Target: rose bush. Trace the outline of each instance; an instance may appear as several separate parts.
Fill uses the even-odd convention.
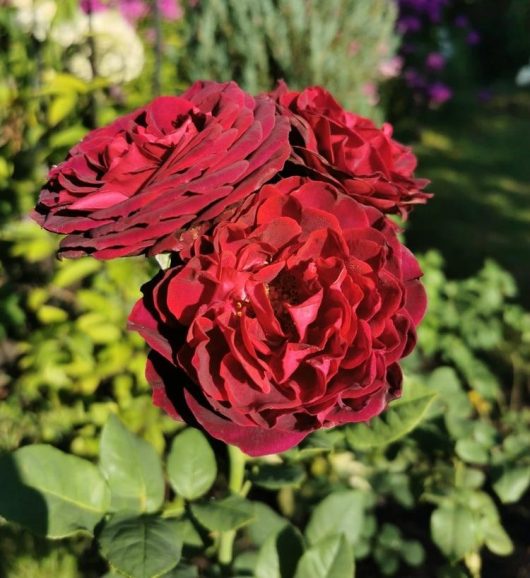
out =
[[[51,169],[48,182],[41,192],[33,218],[47,230],[68,235],[61,244],[60,256],[75,257],[88,254],[101,259],[178,249],[179,230],[192,228],[219,215],[225,208],[255,191],[281,169],[291,150],[288,141],[289,121],[279,114],[273,100],[265,95],[254,98],[233,83],[197,82],[179,97],[162,97],[105,127],[95,130],[71,150],[66,160]]]
[[[362,203],[374,206],[384,212],[399,212],[405,217],[414,204],[425,203],[431,195],[422,191],[429,181],[413,177],[417,162],[413,151],[392,139],[392,126],[386,122],[382,128],[377,128],[371,120],[344,110],[331,94],[321,87],[312,87],[299,92],[290,91],[283,82],[271,95],[290,111],[290,120],[293,127],[290,137],[293,149],[291,159],[299,172],[340,184],[353,196]]]
[[[425,311],[425,294],[418,280],[422,272],[413,256],[398,240],[396,227],[379,210],[361,204],[328,183],[294,177],[263,187],[256,199],[229,221],[221,221],[210,235],[196,239],[191,258],[161,273],[143,288],[144,295],[130,315],[130,327],[140,333],[152,348],[146,374],[154,389],[154,402],[176,418],[199,424],[212,436],[238,446],[253,456],[287,450],[317,428],[367,420],[381,412],[390,400],[400,395],[402,375],[397,361],[410,352],[415,342],[415,328]]]

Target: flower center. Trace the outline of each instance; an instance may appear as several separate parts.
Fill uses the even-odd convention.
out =
[[[288,304],[295,305],[301,303],[303,300],[300,295],[300,282],[291,273],[282,271],[268,286],[268,295],[273,309],[281,308],[283,309],[286,303]]]
[[[275,315],[281,325],[284,332],[288,335],[292,335],[296,333],[296,329],[288,310],[287,305],[297,305],[303,301],[300,290],[300,281],[295,278],[291,273],[282,271],[267,287],[268,297]]]

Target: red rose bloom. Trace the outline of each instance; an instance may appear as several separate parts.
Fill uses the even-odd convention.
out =
[[[294,129],[291,133],[293,152],[291,159],[298,166],[298,170],[315,178],[322,178],[343,186],[347,192],[364,204],[372,205],[384,212],[400,212],[404,217],[414,204],[425,203],[431,195],[420,190],[428,184],[427,180],[413,178],[417,160],[411,150],[392,139],[392,126],[386,122],[382,128],[377,128],[371,120],[346,111],[334,99],[329,92],[320,87],[307,88],[301,92],[291,92],[282,82],[272,95],[291,112],[290,119]]]
[[[289,121],[278,114],[275,102],[268,96],[251,97],[234,83],[197,82],[179,97],[162,97],[105,127],[95,130],[70,151],[67,160],[50,170],[48,183],[41,192],[33,218],[47,230],[68,235],[61,244],[60,255],[74,257],[88,254],[104,259],[143,253],[155,254],[167,249],[178,249],[173,240],[183,228],[188,230],[217,216],[225,209],[258,189],[281,169],[291,150],[288,141]]]
[[[154,402],[176,418],[199,424],[212,436],[234,445],[253,456],[283,451],[299,443],[308,433],[323,427],[367,420],[380,413],[391,399],[399,396],[402,376],[397,361],[410,352],[415,342],[415,329],[425,310],[425,294],[418,280],[422,272],[412,254],[397,240],[396,229],[377,209],[364,206],[327,183],[294,177],[263,188],[247,213],[240,215],[237,222],[220,222],[210,236],[196,240],[193,256],[185,263],[166,270],[143,288],[144,298],[137,303],[130,317],[130,327],[140,333],[152,348],[146,374],[154,389]]]

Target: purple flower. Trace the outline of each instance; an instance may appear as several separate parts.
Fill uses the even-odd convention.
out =
[[[483,88],[478,91],[477,96],[479,102],[482,103],[487,103],[491,101],[494,95],[493,91],[489,88]]]
[[[406,82],[409,87],[416,90],[426,88],[426,83],[425,79],[416,69],[410,68],[405,71],[404,76]]]
[[[402,17],[408,14],[414,14],[420,17],[424,17],[434,23],[440,22],[444,8],[447,4],[449,0],[399,0],[400,13]]]
[[[421,28],[421,23],[420,19],[414,16],[407,16],[400,19],[397,26],[398,30],[401,34],[405,34],[419,31]]]
[[[437,52],[432,52],[427,55],[426,61],[426,66],[429,70],[434,71],[441,71],[445,67],[446,61],[445,57],[441,53]]]
[[[480,43],[480,36],[478,32],[474,30],[470,30],[467,35],[466,40],[467,44],[472,45],[476,45]]]
[[[442,83],[438,82],[429,87],[428,92],[430,103],[431,105],[436,107],[441,105],[452,98],[453,92],[451,88],[446,85]]]
[[[457,27],[462,28],[466,28],[469,26],[469,22],[468,18],[464,15],[460,15],[456,17],[454,22]]]

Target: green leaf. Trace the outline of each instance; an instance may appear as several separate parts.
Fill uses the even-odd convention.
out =
[[[43,87],[38,93],[42,95],[55,95],[83,93],[87,91],[88,85],[87,83],[71,74],[54,72],[46,77],[46,81]]]
[[[197,548],[204,548],[204,543],[199,533],[193,524],[191,520],[184,518],[176,521],[178,526],[178,532],[182,539],[183,543],[189,546]]]
[[[232,570],[236,575],[247,576],[251,576],[255,578],[254,570],[256,566],[258,556],[258,552],[254,550],[245,550],[236,556],[232,565]]]
[[[282,529],[279,533],[270,536],[260,549],[255,570],[255,578],[293,578],[298,562],[304,551],[304,546],[303,539],[299,531],[290,524]]]
[[[462,559],[465,555],[478,549],[480,545],[479,530],[476,518],[471,511],[462,505],[451,502],[446,502],[434,511],[431,517],[431,533],[433,541],[448,558],[455,560]]]
[[[189,427],[175,438],[168,459],[167,466],[169,481],[176,493],[189,500],[194,500],[207,493],[215,481],[217,473],[217,467],[214,453],[206,438],[199,430]]]
[[[9,455],[1,456],[0,461],[0,515],[11,521],[21,524],[36,533],[51,538],[62,538],[83,531],[93,532],[95,526],[109,509],[110,495],[108,487],[96,466],[85,460],[66,454],[51,446],[43,445],[33,445],[21,448]]]
[[[115,415],[111,414],[101,434],[100,449],[100,467],[109,484],[111,491],[111,511],[128,510],[142,512],[153,512],[158,510],[162,505],[164,497],[164,481],[162,467],[160,459],[153,447],[148,443],[130,432]]]
[[[166,519],[151,515],[137,516],[127,513],[120,513],[112,516],[104,525],[98,537],[101,549],[104,556],[109,562],[112,568],[130,578],[159,578],[176,567],[181,558],[182,542],[178,533],[178,527],[175,520]]]
[[[382,415],[373,419],[367,424],[354,424],[349,426],[346,431],[347,441],[354,448],[360,450],[366,450],[387,445],[394,442],[409,433],[421,422],[435,398],[436,394],[427,388],[409,385],[410,387],[405,389],[405,394],[401,399],[394,401]]]
[[[48,122],[52,127],[56,125],[66,118],[75,108],[77,101],[77,96],[73,93],[68,93],[54,98],[51,103],[48,110]]]
[[[483,465],[488,463],[489,457],[487,449],[478,442],[472,439],[459,439],[456,444],[455,449],[456,453],[460,458],[469,463]]]
[[[499,556],[507,556],[512,554],[514,549],[512,541],[500,523],[492,523],[488,520],[484,525],[485,537],[485,544],[490,551]]]
[[[192,514],[196,517],[200,524],[209,530],[223,532],[240,528],[246,525],[252,521],[254,517],[254,510],[251,502],[236,495],[234,495],[222,500],[214,501],[204,504],[193,504],[191,507]]]
[[[494,483],[493,488],[503,503],[509,504],[518,502],[523,495],[527,490],[530,484],[530,466],[514,466],[510,467],[506,466],[503,470],[502,473]]]
[[[199,578],[198,570],[195,566],[185,565],[183,564],[172,570],[168,573],[163,575],[161,578]]]
[[[63,322],[68,319],[68,313],[64,310],[58,307],[50,305],[42,305],[37,311],[37,317],[42,324],[46,325]]]
[[[458,487],[470,489],[479,489],[483,485],[486,478],[485,474],[480,470],[472,468],[462,467],[461,469],[457,469],[456,483]]]
[[[401,555],[404,561],[409,565],[415,567],[419,566],[424,563],[425,559],[425,551],[422,545],[419,541],[415,540],[411,540],[403,542],[403,548],[401,552]]]
[[[350,545],[355,545],[359,539],[364,522],[365,515],[364,508],[364,497],[361,491],[355,490],[344,491],[332,493],[319,503],[314,510],[305,531],[306,537],[311,544],[315,544],[323,539],[332,535],[343,534]]]
[[[288,520],[284,518],[263,502],[253,502],[254,515],[254,519],[248,526],[246,530],[255,545],[260,546],[264,544],[270,536],[275,535],[288,525]]]
[[[87,276],[101,269],[101,262],[91,258],[87,258],[85,259],[79,259],[75,261],[62,261],[60,267],[52,281],[53,285],[63,288],[80,281]]]
[[[283,487],[299,486],[306,477],[305,469],[301,466],[296,464],[282,464],[278,465],[266,464],[260,464],[257,468],[257,472],[251,474],[250,479],[255,485],[271,490],[277,490]]]
[[[81,125],[75,125],[61,130],[54,130],[53,134],[50,135],[49,140],[50,148],[53,149],[64,147],[71,147],[82,139],[87,134],[87,129]]]
[[[295,578],[354,578],[355,569],[354,564],[353,552],[351,547],[343,536],[332,536],[320,542],[305,552],[301,558],[297,567]]]

